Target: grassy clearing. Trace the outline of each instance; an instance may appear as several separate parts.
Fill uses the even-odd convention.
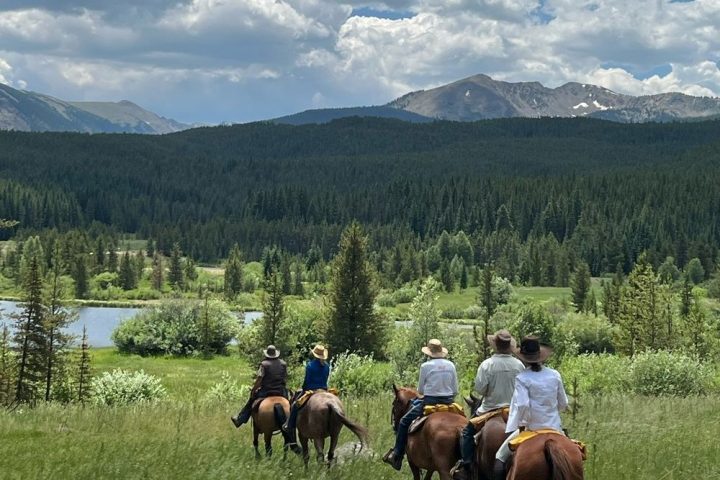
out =
[[[283,478],[350,480],[411,478],[407,467],[399,474],[380,462],[378,456],[391,446],[393,435],[389,423],[390,394],[384,394],[362,399],[343,398],[349,415],[370,428],[372,440],[370,455],[354,456],[348,452],[354,439],[346,430],[342,435],[339,464],[330,470],[311,464],[310,470],[304,471],[298,458],[292,457],[283,462],[280,454],[270,460],[254,461],[250,428],[235,430],[227,418],[240,407],[234,403],[206,403],[201,400],[203,393],[227,371],[243,382],[250,381],[252,369],[236,357],[217,357],[211,360],[152,358],[119,355],[110,348],[93,351],[95,372],[116,368],[141,369],[161,377],[170,397],[159,405],[117,408],[42,406],[36,409],[0,413],[0,477],[11,480],[44,478],[201,479],[239,479],[267,480]],[[590,456],[586,464],[586,478],[590,480],[643,480],[701,478],[720,478],[720,444],[715,440],[720,422],[720,397],[682,399],[621,396],[617,397],[586,397],[581,399],[582,408],[574,421],[567,415],[565,420],[572,433],[590,446]]]

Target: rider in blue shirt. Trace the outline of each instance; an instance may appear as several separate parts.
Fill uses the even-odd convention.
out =
[[[328,350],[322,345],[318,344],[310,351],[314,359],[306,363],[305,372],[305,376],[301,392],[294,398],[298,398],[307,391],[314,390],[327,390],[330,371],[330,367],[327,362],[328,356]],[[292,447],[296,445],[296,425],[298,412],[300,407],[294,401],[287,423],[283,425],[283,429],[288,435],[289,440],[288,445]]]

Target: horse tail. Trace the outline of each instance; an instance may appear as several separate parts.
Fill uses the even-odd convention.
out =
[[[552,480],[574,480],[578,478],[582,478],[582,476],[578,477],[575,473],[575,469],[571,463],[567,455],[563,450],[560,444],[554,439],[549,439],[545,442],[544,451],[546,460],[550,468]]]
[[[361,448],[364,448],[368,443],[368,430],[361,425],[347,418],[340,408],[334,404],[328,405],[330,417],[335,417],[345,426],[357,436],[361,443]]]
[[[282,403],[275,403],[273,406],[273,411],[276,424],[279,427],[285,423],[287,419]]]

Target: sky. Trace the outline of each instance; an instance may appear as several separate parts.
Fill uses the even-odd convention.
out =
[[[570,81],[597,84],[618,92],[636,95],[678,91],[694,95],[720,96],[720,0],[175,0],[0,0],[0,82],[68,100],[120,101],[125,98],[162,115],[189,123],[243,122],[266,119],[313,108],[383,104],[410,91],[430,88],[479,73],[508,81],[538,81],[552,88]]]

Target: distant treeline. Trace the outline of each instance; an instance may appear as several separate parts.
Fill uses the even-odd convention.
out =
[[[321,125],[291,126],[262,123],[199,129],[163,136],[2,132],[0,140],[0,218],[19,220],[17,228],[0,233],[6,237],[51,229],[66,231],[73,228],[100,230],[100,225],[154,239],[159,250],[169,252],[176,241],[191,258],[212,262],[225,257],[237,241],[247,259],[260,259],[266,246],[276,246],[291,254],[319,253],[325,260],[335,251],[341,230],[355,218],[364,224],[379,264],[393,256],[429,255],[443,232],[464,232],[472,248],[472,256],[462,255],[466,264],[499,263],[504,274],[525,279],[537,274],[529,263],[555,263],[549,269],[563,273],[582,259],[595,275],[621,267],[628,273],[643,250],[656,267],[671,255],[682,268],[692,257],[699,257],[708,276],[712,273],[720,239],[720,121],[689,123],[624,125],[588,119],[515,119],[465,123],[443,122],[412,124],[394,120],[352,118]],[[423,257],[412,260],[422,268]]]

